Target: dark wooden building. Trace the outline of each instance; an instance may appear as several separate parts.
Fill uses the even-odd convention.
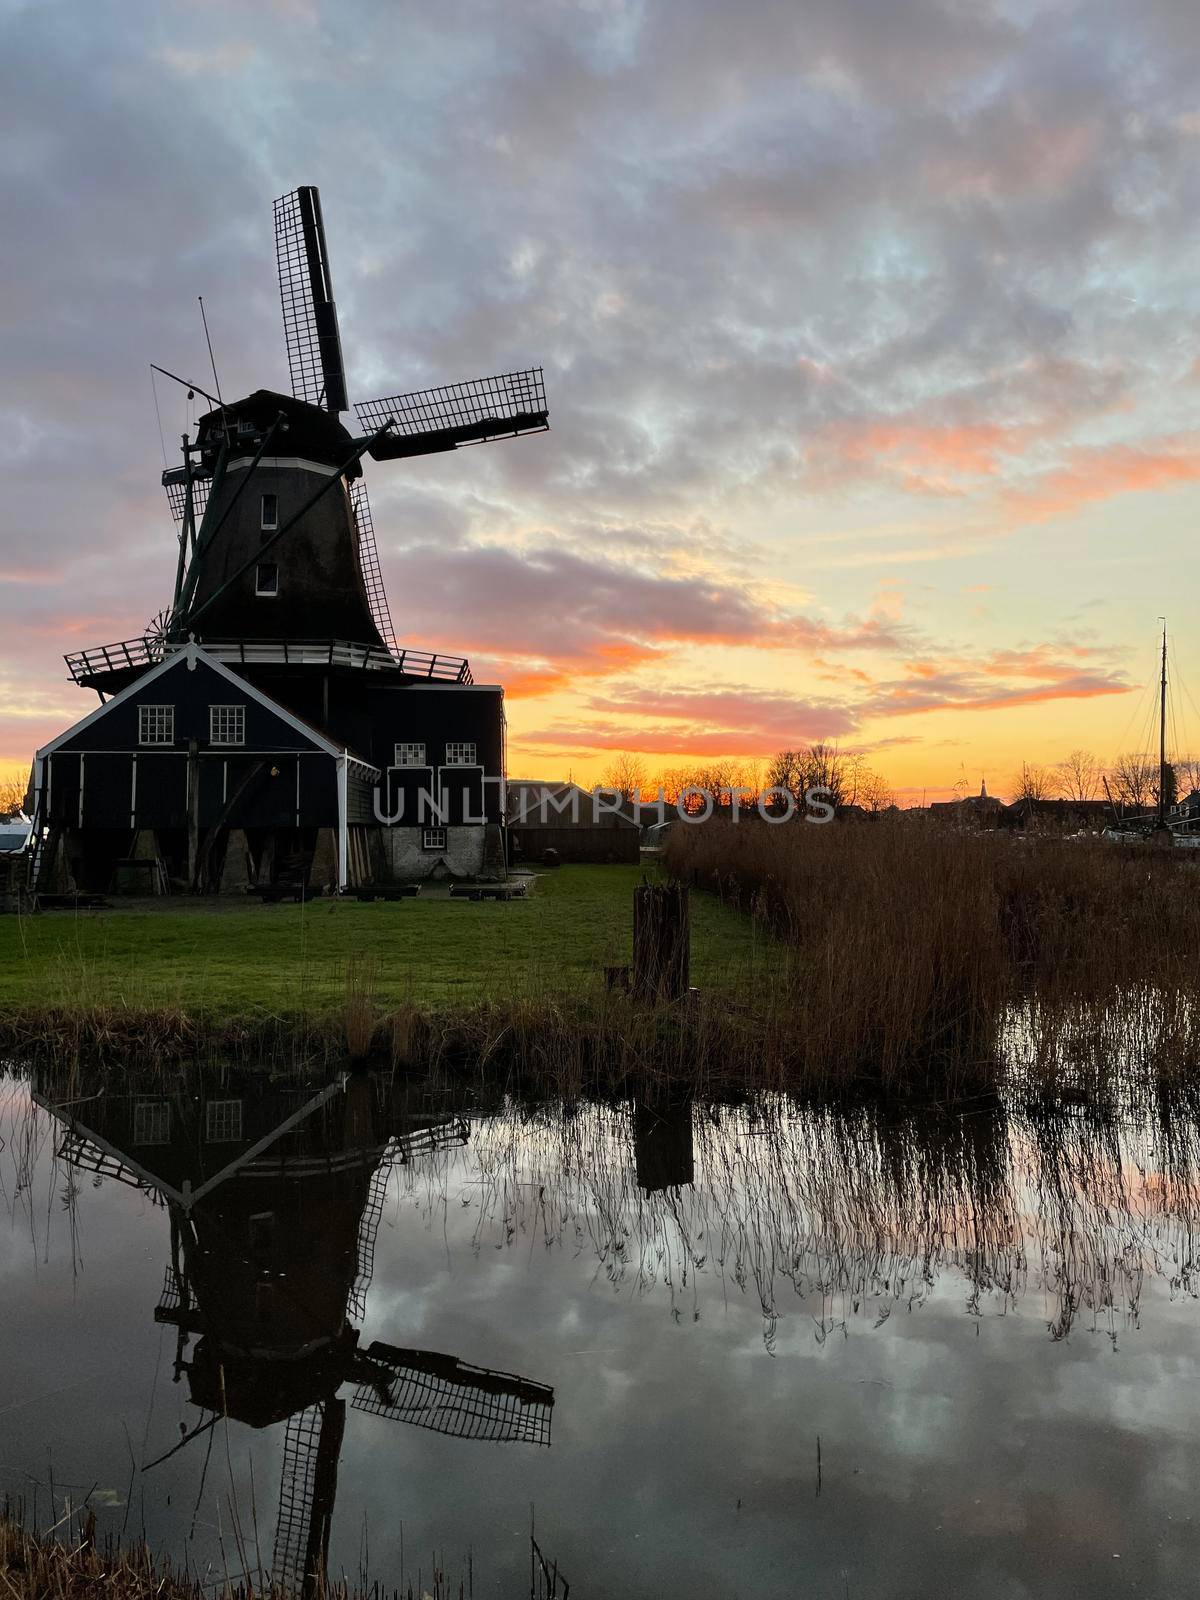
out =
[[[613,792],[587,791],[573,782],[551,783],[517,780],[507,785],[507,816],[513,856],[529,861],[541,860],[551,848],[561,862],[636,863],[640,860],[641,829],[633,808]]]
[[[183,465],[163,474],[180,541],[172,602],[143,637],[68,655],[73,680],[100,695],[102,705],[37,753],[35,880],[40,888],[242,889],[286,882],[323,889],[428,876],[503,873],[504,704],[502,686],[477,684],[464,657],[397,644],[382,581],[362,466],[545,429],[548,417],[540,368],[369,401],[355,407],[357,428],[345,425],[346,389],[317,191],[303,188],[275,203],[279,277],[293,394],[260,389],[233,403],[215,400],[183,443]]]

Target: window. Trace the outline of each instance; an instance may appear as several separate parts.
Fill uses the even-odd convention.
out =
[[[427,850],[444,850],[446,846],[446,828],[426,828],[423,832],[423,848]]]
[[[175,737],[174,718],[175,709],[173,705],[141,705],[139,709],[139,744],[144,745],[172,745]]]
[[[210,710],[210,744],[217,746],[242,746],[245,742],[245,705],[211,705]]]
[[[134,1107],[133,1142],[135,1146],[163,1145],[170,1141],[170,1103],[164,1100],[139,1100]]]
[[[208,1100],[206,1107],[206,1143],[222,1143],[237,1142],[242,1139],[243,1119],[243,1104],[241,1099]]]
[[[395,745],[394,760],[394,765],[398,767],[426,766],[426,745],[421,742],[400,742]]]
[[[446,747],[446,765],[477,765],[477,743],[456,741],[448,743]]]
[[[261,505],[260,526],[262,530],[275,530],[278,526],[278,499],[275,493],[266,493],[261,496]]]
[[[256,595],[263,597],[273,597],[278,595],[279,589],[279,572],[278,565],[274,563],[260,563],[256,569]]]

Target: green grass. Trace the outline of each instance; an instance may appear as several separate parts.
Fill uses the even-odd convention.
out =
[[[566,866],[538,877],[527,899],[506,904],[430,898],[386,903],[317,900],[304,906],[174,900],[146,909],[116,905],[111,912],[0,917],[0,1009],[30,1013],[41,1007],[175,1008],[213,1020],[299,1013],[328,1014],[343,1005],[350,962],[369,962],[375,1000],[384,1007],[410,1002],[442,1006],[518,996],[578,993],[600,984],[602,966],[631,959],[633,891],[644,870],[633,866]],[[778,958],[777,949],[746,917],[704,893],[692,902],[692,982],[743,994],[754,975]]]

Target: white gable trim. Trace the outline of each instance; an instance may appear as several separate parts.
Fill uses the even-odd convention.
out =
[[[53,753],[66,741],[98,721],[116,707],[133,698],[149,685],[184,662],[191,672],[201,663],[237,689],[239,693],[257,702],[323,752],[336,759],[346,757],[357,762],[357,758],[293,715],[289,711],[193,642],[166,656],[161,662],[35,753],[39,761]],[[379,777],[378,769],[366,763],[358,763]]]

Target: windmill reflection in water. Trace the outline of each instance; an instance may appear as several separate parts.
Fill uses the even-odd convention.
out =
[[[341,1390],[350,1386],[350,1407],[377,1416],[465,1439],[549,1445],[554,1389],[505,1372],[472,1365],[450,1355],[374,1342],[363,1349],[358,1331],[372,1274],[375,1242],[392,1168],[467,1141],[470,1124],[460,1115],[412,1111],[394,1089],[354,1073],[316,1093],[252,1081],[238,1089],[202,1083],[196,1095],[103,1094],[62,1104],[36,1091],[34,1098],[65,1126],[57,1154],[73,1166],[120,1180],[164,1200],[170,1217],[171,1260],[154,1320],[178,1328],[174,1379],[187,1378],[190,1400],[209,1415],[167,1454],[173,1454],[227,1417],[257,1429],[287,1423],[271,1576],[274,1584],[308,1595],[324,1585],[346,1408]]]

